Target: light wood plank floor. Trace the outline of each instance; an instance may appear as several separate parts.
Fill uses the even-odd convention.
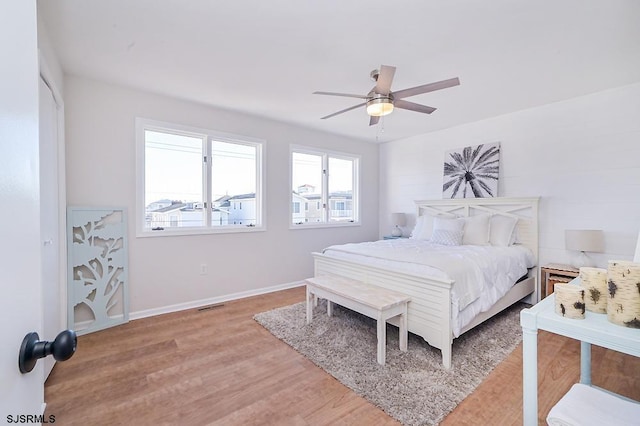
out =
[[[207,310],[191,310],[133,321],[125,325],[80,337],[77,352],[71,360],[57,364],[45,385],[46,415],[55,414],[57,423],[64,425],[168,424],[177,425],[388,425],[398,425],[396,421],[354,393],[258,325],[252,318],[254,314],[304,300],[304,288],[298,288],[235,301]],[[522,425],[522,350],[519,346],[482,384],[445,419],[443,425]],[[551,407],[579,378],[579,343],[553,334],[541,332],[539,336],[539,400],[541,423]],[[593,357],[593,383],[640,401],[640,360],[594,346]]]

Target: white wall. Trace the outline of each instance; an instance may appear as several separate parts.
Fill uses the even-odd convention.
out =
[[[129,252],[131,313],[159,309],[171,305],[212,298],[293,282],[313,275],[313,263],[310,253],[332,244],[376,239],[378,231],[378,145],[299,128],[281,123],[67,75],[65,82],[67,169],[67,204],[74,206],[126,206],[129,213]],[[135,120],[136,116],[266,139],[266,232],[141,238],[135,238]],[[361,155],[362,187],[361,196],[362,226],[337,228],[289,230],[289,144],[304,145]],[[208,264],[208,275],[199,275],[202,262]]]
[[[392,228],[390,212],[406,212],[412,215],[404,233],[409,234],[415,219],[414,199],[442,199],[442,179],[444,155],[447,150],[483,143],[501,142],[499,196],[540,196],[540,263],[569,263],[572,255],[564,249],[564,229],[602,229],[605,233],[606,254],[593,255],[599,266],[606,267],[607,259],[628,259],[632,257],[640,224],[640,83],[623,87],[440,131],[383,144],[380,150],[380,234],[388,234]]]
[[[59,92],[60,96],[64,90],[64,74],[56,53],[51,44],[49,38],[48,31],[45,24],[41,18],[40,14],[38,14],[37,28],[38,34],[38,47],[41,63],[44,59],[44,65],[47,69],[48,73],[46,77],[52,80],[54,85]],[[43,67],[42,62],[39,66]]]

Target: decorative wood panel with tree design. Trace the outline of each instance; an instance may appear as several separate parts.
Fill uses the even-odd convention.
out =
[[[125,209],[89,208],[69,207],[67,219],[68,249],[68,326],[74,328],[80,335],[117,325],[128,321],[129,314],[128,300],[126,214]]]

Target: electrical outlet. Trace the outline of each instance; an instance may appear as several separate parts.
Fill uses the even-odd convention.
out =
[[[207,264],[203,263],[200,266],[200,275],[207,275],[208,271]]]

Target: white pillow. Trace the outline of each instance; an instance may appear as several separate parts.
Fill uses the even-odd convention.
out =
[[[440,229],[452,231],[464,231],[465,222],[463,218],[450,218],[438,216],[434,218],[433,225],[433,231]]]
[[[433,225],[434,217],[429,215],[423,215],[418,217],[417,217],[415,226],[411,234],[410,238],[415,239],[419,239],[430,240],[433,229]]]
[[[418,216],[417,215],[415,224],[413,229],[410,234],[410,238],[413,239],[417,239],[420,234],[421,233],[424,226],[424,220],[425,216]]]
[[[490,220],[490,243],[494,246],[510,246],[515,242],[516,236],[516,227],[518,219],[513,217],[498,215],[493,215]]]
[[[471,216],[464,218],[465,223],[462,244],[465,245],[488,245],[490,237],[490,228],[489,224],[490,216],[486,214]]]
[[[434,229],[431,239],[431,243],[450,246],[457,246],[461,245],[463,237],[463,230]]]

